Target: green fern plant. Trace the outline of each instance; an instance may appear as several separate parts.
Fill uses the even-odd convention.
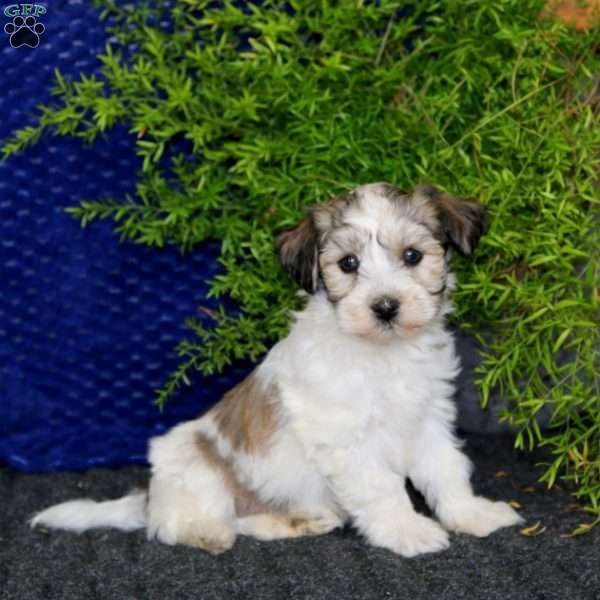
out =
[[[233,297],[241,311],[213,313],[215,328],[207,328],[192,316],[188,323],[193,335],[176,348],[182,362],[156,396],[161,406],[195,369],[210,374],[239,358],[258,359],[287,328],[289,311],[299,300],[276,264],[273,249],[274,234],[298,221],[303,208],[363,182],[386,180],[407,188],[426,181],[486,203],[492,226],[482,241],[475,264],[456,263],[459,280],[454,321],[475,332],[484,325],[493,329],[479,373],[483,405],[496,388],[508,402],[502,415],[516,430],[517,447],[549,446],[553,459],[540,476],[550,486],[560,479],[574,482],[574,492],[590,513],[600,520],[599,270],[598,173],[600,130],[598,119],[599,28],[581,34],[539,17],[543,4],[537,0],[451,0],[436,3],[291,0],[285,5],[269,0],[240,9],[239,3],[180,0],[171,5],[156,0],[132,7],[98,0],[114,40],[100,56],[102,76],[84,75],[72,82],[56,71],[55,104],[41,107],[37,125],[19,130],[3,146],[4,158],[23,151],[45,134],[75,136],[90,144],[118,123],[127,125],[141,164],[135,198],[85,199],[69,211],[85,225],[97,219],[112,219],[122,238],[152,246],[175,245],[185,251],[208,239],[220,240],[222,273],[211,282],[211,295]],[[551,408],[551,430],[542,432],[536,417],[545,406]],[[173,28],[160,28],[166,18]]]

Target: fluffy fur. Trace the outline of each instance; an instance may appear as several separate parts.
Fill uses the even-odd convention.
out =
[[[451,335],[443,326],[454,281],[449,269],[451,248],[470,256],[485,226],[483,209],[477,204],[446,195],[433,188],[419,188],[409,195],[387,184],[370,184],[310,210],[297,228],[280,236],[278,247],[283,266],[309,294],[306,308],[295,316],[289,335],[274,346],[260,366],[207,413],[196,420],[182,424],[150,442],[151,481],[148,492],[101,504],[80,500],[52,507],[35,516],[31,524],[81,531],[90,527],[146,528],[148,536],[169,544],[189,544],[217,554],[231,547],[239,533],[265,540],[328,532],[350,520],[369,542],[407,557],[447,548],[449,530],[484,536],[499,528],[516,524],[521,518],[508,504],[474,496],[469,480],[471,466],[453,432],[455,417],[452,381],[460,368]],[[407,477],[422,492],[438,521],[415,512],[405,488]]]

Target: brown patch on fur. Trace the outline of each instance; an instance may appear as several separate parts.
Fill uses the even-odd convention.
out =
[[[212,468],[219,471],[223,476],[226,486],[230,491],[234,499],[236,516],[240,517],[267,512],[273,510],[267,505],[259,500],[255,493],[243,486],[236,477],[232,467],[227,460],[220,455],[216,447],[214,442],[202,433],[197,433],[195,438],[196,446],[202,455],[206,463]]]
[[[455,197],[440,191],[433,187],[425,186],[416,189],[417,191],[429,197],[437,213],[441,229],[440,234],[444,242],[450,243],[461,253],[466,256],[471,255],[481,236],[486,231],[486,217],[485,208],[478,203]]]
[[[295,529],[297,529],[303,527],[306,523],[308,519],[300,517],[290,516],[289,521],[290,526]]]
[[[253,373],[224,395],[223,399],[210,411],[212,417],[221,435],[228,440],[234,450],[241,450],[248,453],[262,453],[266,451],[268,442],[276,428],[279,416],[278,409],[278,394],[276,386],[272,384],[265,387]]]

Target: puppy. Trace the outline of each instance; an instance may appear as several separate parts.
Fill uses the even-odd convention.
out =
[[[148,490],[107,502],[76,500],[47,509],[33,518],[32,525],[83,531],[92,527],[146,528],[148,537],[170,544],[186,544],[218,554],[232,547],[238,534],[266,540],[326,533],[350,521],[369,543],[408,557],[448,548],[448,530],[485,537],[496,529],[520,523],[521,517],[507,504],[475,496],[469,481],[471,466],[454,435],[453,381],[460,367],[451,335],[445,328],[445,318],[451,309],[449,297],[455,281],[449,266],[452,249],[470,257],[485,228],[483,207],[424,186],[407,194],[384,182],[359,187],[309,211],[300,225],[278,238],[279,257],[285,269],[309,295],[306,307],[296,315],[289,335],[273,347],[260,366],[200,418],[180,425],[150,442],[151,481]],[[416,513],[404,487],[407,477],[421,491],[438,520]]]

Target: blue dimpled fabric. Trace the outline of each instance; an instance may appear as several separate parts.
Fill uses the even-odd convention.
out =
[[[248,365],[232,368],[223,376],[197,379],[191,387],[183,389],[162,414],[153,403],[155,389],[161,386],[179,362],[173,347],[189,334],[182,322],[192,314],[204,319],[197,306],[216,306],[206,298],[208,282],[217,272],[218,244],[209,244],[183,256],[176,249],[156,250],[119,241],[110,222],[96,222],[84,229],[64,211],[65,207],[77,205],[79,200],[118,197],[134,192],[136,173],[142,164],[134,154],[131,134],[119,129],[88,147],[77,139],[45,138],[31,149],[0,163],[0,460],[25,471],[86,468],[144,462],[148,439],[182,420],[195,416],[246,374]],[[99,72],[95,55],[103,50],[107,37],[96,10],[86,2],[72,0],[44,3],[48,12],[37,19],[46,26],[38,47],[12,47],[2,29],[11,19],[1,13],[0,42],[1,85],[0,92],[0,141],[18,129],[33,122],[37,104],[50,102],[54,67],[75,78],[80,71]]]

